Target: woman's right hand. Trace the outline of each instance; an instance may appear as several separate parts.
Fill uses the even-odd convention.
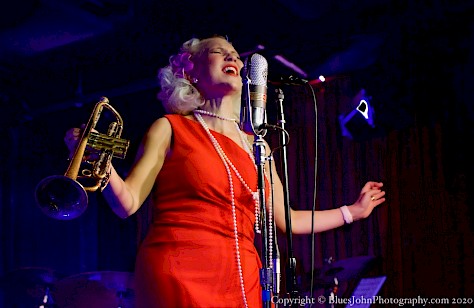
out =
[[[69,129],[65,134],[64,139],[64,141],[69,151],[69,156],[70,160],[74,155],[76,149],[78,145],[84,128],[84,125],[82,125],[81,128],[77,128],[77,127]]]
[[[67,131],[64,137],[64,141],[69,151],[69,159],[72,159],[75,153],[77,147],[81,139],[86,125],[82,124],[80,128],[72,128]],[[84,151],[82,161],[95,161],[99,158],[100,152],[95,150],[88,146],[86,146],[85,153]],[[92,128],[92,132],[99,132]]]

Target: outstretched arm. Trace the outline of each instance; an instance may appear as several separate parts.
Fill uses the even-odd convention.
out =
[[[379,182],[369,181],[363,187],[357,200],[352,204],[347,206],[346,219],[354,221],[366,218],[371,214],[374,208],[385,201],[385,191],[382,191],[383,183]],[[345,224],[343,209],[339,208],[314,212],[314,232],[321,232],[337,228]],[[274,182],[274,197],[275,221],[280,230],[286,231],[283,187],[275,168],[273,166]],[[313,212],[309,210],[295,210],[291,209],[291,220],[292,232],[295,234],[307,234],[311,233],[312,217]]]
[[[348,223],[366,218],[371,214],[374,208],[385,201],[385,191],[380,190],[384,183],[371,181],[366,183],[362,189],[358,199],[351,205],[347,206],[348,213],[345,220],[343,209],[339,208],[314,212],[314,232],[321,232],[333,229],[341,226],[347,222]],[[303,210],[301,211],[291,210],[292,224],[292,229],[295,234],[306,234],[311,233],[311,218],[312,212],[308,210]]]

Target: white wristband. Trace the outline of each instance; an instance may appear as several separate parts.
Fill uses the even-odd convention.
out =
[[[343,218],[346,224],[349,224],[353,222],[353,217],[348,208],[345,204],[344,206],[340,207],[341,212],[343,216]]]

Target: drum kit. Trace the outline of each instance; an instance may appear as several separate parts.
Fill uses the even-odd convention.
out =
[[[130,308],[134,307],[134,278],[133,273],[126,272],[108,271],[88,272],[66,277],[52,270],[45,268],[23,268],[10,272],[4,277],[3,282],[6,300],[6,307],[22,308],[26,307],[49,308],[73,308],[86,307],[93,308],[97,307],[106,308]]]
[[[16,270],[9,273],[4,277],[3,282],[8,307],[21,308],[25,307],[50,308],[93,308],[97,307],[104,308],[133,308],[135,296],[134,287],[134,274],[129,272],[109,271],[87,272],[65,277],[52,269],[29,267]],[[313,271],[314,288],[334,291],[338,283],[350,281],[358,278],[373,266],[376,258],[368,256],[360,256],[337,261],[329,260],[320,268]]]

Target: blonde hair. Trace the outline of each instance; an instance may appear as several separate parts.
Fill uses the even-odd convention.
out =
[[[199,92],[188,79],[189,73],[195,65],[191,60],[191,58],[201,52],[201,44],[204,40],[193,38],[183,43],[178,54],[170,56],[169,61],[169,65],[159,70],[158,75],[158,79],[161,87],[157,97],[161,101],[166,112],[186,115],[204,104],[204,102]]]

